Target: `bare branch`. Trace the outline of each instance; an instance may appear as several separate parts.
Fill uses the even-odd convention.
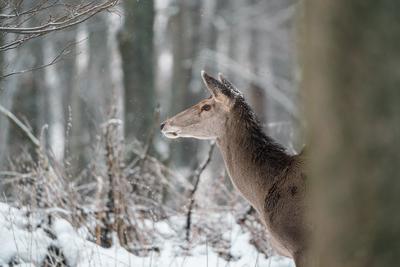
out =
[[[16,75],[25,73],[42,69],[55,64],[62,60],[64,56],[70,52],[69,49],[74,45],[78,43],[79,42],[75,42],[67,45],[65,48],[61,50],[61,52],[48,63],[32,68],[22,70],[9,73],[2,76],[0,76],[0,80],[8,77]]]
[[[55,31],[61,30],[75,25],[85,21],[94,15],[106,9],[113,7],[119,0],[112,0],[110,1],[106,1],[98,5],[93,6],[89,6],[89,9],[85,7],[75,11],[73,17],[64,16],[40,26],[32,27],[0,27],[0,32],[12,33],[23,34],[34,34],[49,33]]]
[[[34,35],[25,36],[22,38],[20,38],[5,44],[2,46],[0,46],[0,51],[5,51],[16,48],[20,46],[27,41],[34,38],[41,36],[41,34],[32,34]]]
[[[40,147],[40,142],[32,133],[27,126],[23,123],[11,112],[5,108],[1,105],[0,106],[0,112],[8,118],[22,130],[28,137],[36,147]]]
[[[151,145],[153,141],[154,135],[154,130],[155,128],[153,124],[151,128],[150,127],[150,132],[148,136],[148,139],[145,145],[144,152],[142,157],[144,160],[147,156]],[[159,123],[160,110],[160,106],[161,105],[157,104],[153,116],[153,123],[155,124]]]
[[[195,181],[194,187],[190,193],[190,201],[188,209],[186,224],[186,239],[189,243],[190,236],[191,222],[192,209],[194,204],[194,196],[197,190],[201,175],[210,162],[215,145],[214,141],[210,146],[207,157],[203,163],[198,167],[194,173],[193,177]]]
[[[106,0],[103,2],[94,6],[94,2],[90,2],[79,6],[74,7],[62,4],[67,7],[67,11],[55,18],[50,17],[48,22],[38,26],[30,27],[24,27],[19,25],[7,26],[0,26],[0,32],[7,33],[18,34],[16,39],[10,42],[0,46],[0,51],[3,51],[15,48],[19,46],[23,43],[33,38],[45,35],[49,33],[66,29],[77,25],[86,21],[95,15],[111,8],[118,4],[119,0]],[[55,6],[55,4],[48,6],[41,6],[40,8],[36,7],[32,9],[15,15],[15,17],[21,17],[22,15],[28,15],[35,16],[37,12]],[[1,14],[0,19],[13,18],[13,15]],[[22,37],[18,37],[20,35],[25,35]],[[2,25],[6,25],[3,21]]]

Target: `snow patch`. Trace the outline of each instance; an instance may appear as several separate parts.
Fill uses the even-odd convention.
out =
[[[53,246],[59,248],[65,257],[66,261],[69,266],[87,267],[92,266],[151,266],[155,267],[159,266],[184,267],[222,266],[241,267],[249,266],[294,267],[293,261],[287,258],[276,256],[268,258],[258,253],[254,247],[249,244],[250,236],[242,231],[241,227],[237,224],[232,216],[227,215],[226,219],[231,222],[232,228],[225,233],[225,237],[231,240],[230,252],[236,260],[229,261],[220,257],[214,249],[207,245],[194,245],[186,255],[182,255],[181,244],[173,237],[177,235],[176,229],[184,227],[185,218],[178,217],[170,219],[169,224],[165,221],[155,222],[149,221],[145,223],[154,224],[155,229],[165,237],[157,246],[161,248],[160,252],[150,252],[147,257],[139,257],[129,252],[115,241],[112,248],[104,248],[86,239],[87,231],[82,229],[76,230],[67,220],[55,217],[51,229],[56,238],[52,240],[42,228],[29,229],[31,221],[27,219],[25,210],[14,208],[4,203],[0,203],[0,238],[2,245],[0,249],[0,265],[7,265],[12,260],[17,260],[20,266],[40,266],[48,253],[48,247]],[[172,229],[171,222],[174,224]]]

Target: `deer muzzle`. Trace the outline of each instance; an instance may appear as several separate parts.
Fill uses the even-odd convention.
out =
[[[176,127],[172,126],[169,122],[170,121],[166,121],[162,123],[161,123],[160,127],[162,134],[168,138],[174,139],[179,137],[180,129],[179,129]]]

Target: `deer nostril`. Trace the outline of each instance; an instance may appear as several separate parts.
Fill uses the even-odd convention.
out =
[[[162,130],[164,127],[166,123],[164,121],[162,124],[161,122],[160,129]]]

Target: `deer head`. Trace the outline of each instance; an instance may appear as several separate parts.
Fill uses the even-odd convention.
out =
[[[201,74],[204,82],[211,95],[210,97],[201,101],[197,104],[187,109],[167,120],[161,124],[161,130],[164,135],[169,138],[190,137],[200,139],[215,139],[224,134],[225,124],[238,96],[242,98],[242,94],[227,80],[219,73],[219,80],[218,80],[210,76],[202,70]]]

